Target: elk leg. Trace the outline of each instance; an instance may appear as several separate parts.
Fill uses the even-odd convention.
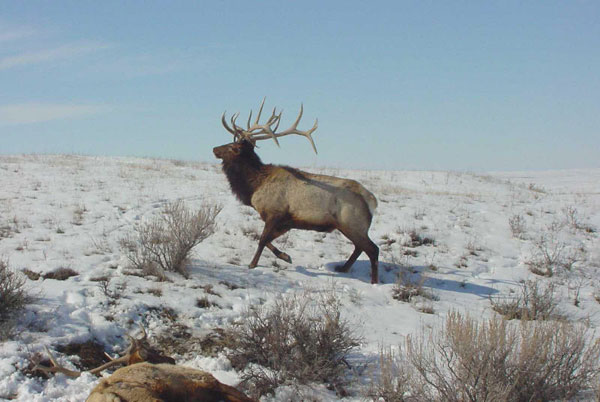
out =
[[[269,243],[265,246],[270,250],[271,250],[276,257],[281,259],[289,263],[292,263],[292,260],[290,256],[286,253],[281,251],[275,247],[272,243]]]
[[[356,247],[353,253],[342,267],[336,267],[335,271],[340,272],[348,272],[351,267],[357,259],[362,252],[362,249]]]
[[[271,241],[266,244],[266,247],[273,252],[276,257],[281,259],[289,263],[293,263],[291,257],[286,253],[281,251],[271,243],[276,239],[289,231],[289,228],[279,226],[274,229],[272,236]]]
[[[347,238],[355,244],[355,250],[345,265],[341,268],[341,272],[345,272],[349,269],[359,256],[361,251],[364,251],[368,256],[371,263],[371,283],[373,284],[378,283],[378,261],[379,249],[377,245],[371,241],[367,234],[364,235],[356,234],[351,231],[340,230]],[[346,269],[346,271],[342,270]]]
[[[378,275],[378,260],[379,250],[378,246],[374,243],[367,237],[368,243],[364,250],[368,256],[370,260],[371,264],[371,283],[374,284],[378,283],[379,280]]]
[[[265,224],[263,231],[260,238],[257,250],[250,264],[249,263],[249,268],[254,268],[257,266],[264,247],[271,243],[274,238],[275,231],[276,227],[276,220],[267,220]]]

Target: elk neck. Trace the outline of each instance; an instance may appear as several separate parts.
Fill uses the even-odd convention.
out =
[[[258,156],[251,148],[232,160],[227,161],[223,161],[222,168],[230,184],[231,190],[242,203],[251,207],[251,199],[253,194],[260,186],[271,169],[272,165],[264,165]]]

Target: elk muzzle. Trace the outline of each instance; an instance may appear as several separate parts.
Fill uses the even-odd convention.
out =
[[[217,157],[218,159],[222,159],[226,156],[228,149],[230,153],[229,147],[230,149],[230,144],[228,144],[219,146],[213,148],[213,152],[216,158]]]

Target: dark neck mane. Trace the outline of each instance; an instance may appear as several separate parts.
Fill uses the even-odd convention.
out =
[[[255,153],[252,151],[239,156],[233,161],[223,162],[222,168],[230,184],[231,190],[242,203],[251,206],[251,198],[255,191],[261,183],[265,173],[271,165],[264,165]]]

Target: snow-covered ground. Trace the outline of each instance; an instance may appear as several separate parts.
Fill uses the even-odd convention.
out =
[[[198,338],[240,316],[250,304],[267,303],[283,293],[334,289],[343,300],[343,312],[365,339],[354,359],[358,362],[375,361],[381,346],[399,344],[404,336],[443,319],[448,311],[455,310],[483,318],[493,314],[489,297],[506,297],[524,279],[534,277],[525,263],[533,258],[541,236],[551,237],[566,253],[578,251],[579,259],[571,271],[540,280],[556,282],[561,311],[573,320],[588,320],[593,328],[600,326],[600,287],[596,281],[600,267],[600,251],[596,229],[600,229],[600,169],[539,172],[499,172],[482,175],[454,172],[387,171],[359,171],[336,169],[309,169],[315,172],[357,179],[377,196],[379,204],[369,235],[380,247],[380,284],[371,286],[369,261],[363,254],[348,274],[335,273],[334,267],[346,260],[354,248],[341,234],[293,231],[274,242],[293,258],[293,264],[284,263],[266,249],[256,270],[246,268],[255,251],[263,223],[252,209],[241,205],[231,193],[219,165],[153,159],[28,155],[24,156],[0,156],[0,227],[10,228],[7,237],[0,237],[0,257],[6,257],[14,270],[29,269],[43,274],[65,266],[80,274],[63,281],[51,279],[27,280],[27,289],[37,297],[21,316],[17,339],[0,344],[0,397],[23,401],[82,401],[99,379],[89,373],[73,380],[59,374],[47,380],[24,373],[33,355],[75,341],[98,340],[113,356],[128,346],[124,334],[136,332],[140,323],[147,329],[150,339],[169,335],[173,324],[161,311],[174,311],[177,324],[187,327]],[[195,248],[189,279],[174,275],[169,283],[128,275],[128,263],[118,241],[134,231],[135,225],[156,216],[167,202],[181,199],[192,209],[209,203],[223,206],[215,233]],[[239,376],[224,356],[206,357],[192,351],[175,355],[177,363],[209,371],[222,381],[236,386]],[[400,270],[427,277],[423,285],[440,299],[403,303],[391,298],[395,280]],[[110,303],[95,278],[110,276],[110,288],[121,296],[116,303]],[[509,219],[519,216],[524,227],[522,240],[512,235]],[[410,248],[410,231],[435,242]],[[205,297],[218,305],[207,308],[197,307],[197,299]],[[319,399],[336,400],[335,394],[320,390]],[[65,366],[73,367],[65,355],[57,354]],[[284,389],[274,399],[287,399]]]

